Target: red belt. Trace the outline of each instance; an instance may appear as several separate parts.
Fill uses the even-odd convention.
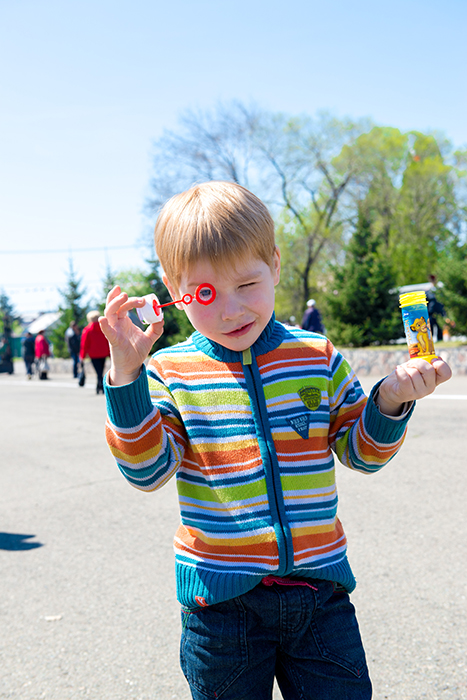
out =
[[[262,579],[262,583],[267,586],[271,586],[275,583],[279,585],[290,586],[306,586],[316,591],[319,589],[306,581],[283,577],[279,577],[272,575],[268,575]]]

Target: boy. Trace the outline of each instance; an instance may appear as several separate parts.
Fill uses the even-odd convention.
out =
[[[212,284],[217,292],[213,304],[180,304],[197,331],[184,343],[156,352],[145,369],[143,362],[163,329],[163,320],[142,331],[128,319],[128,310],[144,306],[144,300],[123,295],[117,286],[110,292],[101,326],[111,345],[111,366],[105,386],[108,407],[107,440],[121,470],[131,485],[146,491],[157,489],[176,474],[182,520],[175,537],[177,596],[182,606],[181,664],[194,699],[219,698],[226,700],[270,700],[275,676],[285,700],[365,700],[371,697],[371,684],[353,607],[348,598],[356,583],[346,556],[346,539],[338,517],[332,449],[344,465],[367,474],[376,471],[393,457],[402,443],[414,400],[432,392],[437,384],[450,378],[450,368],[442,361],[411,360],[374,387],[368,400],[348,364],[325,337],[279,324],[274,317],[274,289],[280,278],[280,254],[274,239],[274,225],[265,205],[247,190],[231,183],[209,181],[171,199],[160,212],[155,231],[156,251],[164,272],[163,279],[174,301],[203,284]]]

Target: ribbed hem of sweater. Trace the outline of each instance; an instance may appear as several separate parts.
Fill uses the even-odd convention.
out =
[[[120,428],[133,428],[144,420],[154,409],[149,392],[149,387],[146,373],[146,369],[143,365],[139,378],[129,384],[121,386],[114,386],[107,383],[107,373],[104,380],[104,392],[106,397],[107,407],[107,411],[110,422]]]
[[[257,586],[265,576],[275,573],[271,571],[266,571],[256,574],[246,574],[211,571],[198,567],[188,566],[176,560],[176,573],[177,599],[185,607],[195,609],[230,600],[247,592]],[[287,575],[291,578],[315,579],[331,581],[341,584],[350,593],[356,588],[356,581],[346,557],[345,559],[328,567],[297,569]]]

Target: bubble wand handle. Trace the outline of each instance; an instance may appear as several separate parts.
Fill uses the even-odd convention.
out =
[[[145,304],[143,307],[136,310],[139,318],[142,323],[149,324],[162,321],[163,317],[163,312],[161,308],[179,303],[190,304],[195,300],[203,305],[209,305],[216,299],[216,289],[211,285],[206,283],[198,286],[195,291],[194,295],[186,293],[181,299],[161,304],[155,294],[150,294],[143,297]]]
[[[156,305],[158,309],[179,303],[183,303],[187,305],[191,304],[194,299],[194,296],[190,294],[186,294],[181,298],[183,299],[175,300],[162,304],[157,303]],[[154,305],[155,301],[154,303],[153,301],[153,307]]]
[[[427,308],[427,301],[425,292],[420,291],[401,294],[399,299],[406,338],[408,346],[410,358],[422,358],[429,362],[437,357],[434,346]]]

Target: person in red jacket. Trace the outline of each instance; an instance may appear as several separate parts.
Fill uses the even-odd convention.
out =
[[[103,386],[103,377],[105,362],[106,358],[110,356],[110,351],[108,342],[101,330],[98,321],[100,315],[97,311],[90,311],[87,315],[88,325],[84,328],[81,336],[80,353],[82,363],[88,354],[89,356],[97,375],[97,382],[96,393],[104,393]]]
[[[41,358],[46,358],[50,356],[50,350],[49,343],[45,335],[45,331],[41,330],[36,337],[35,342],[35,356],[37,360]]]
[[[48,371],[47,358],[50,357],[50,348],[49,343],[45,335],[45,331],[41,330],[36,337],[35,342],[35,359],[38,370],[39,378],[44,380],[48,379],[47,373]]]

